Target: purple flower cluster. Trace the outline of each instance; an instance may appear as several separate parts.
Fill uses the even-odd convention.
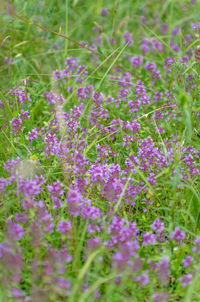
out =
[[[183,139],[183,129],[187,128],[191,117],[195,117],[191,127],[196,127],[197,111],[194,115],[194,109],[198,108],[196,92],[198,83],[196,75],[186,68],[192,59],[192,52],[183,50],[192,42],[192,34],[183,35],[183,48],[179,37],[183,29],[179,27],[170,28],[164,19],[159,23],[158,14],[153,14],[154,21],[150,22],[145,7],[140,25],[150,24],[155,27],[164,35],[163,39],[147,37],[142,33],[139,39],[135,39],[133,46],[132,32],[127,30],[122,36],[124,44],[137,48],[137,52],[124,56],[125,63],[120,62],[113,66],[98,89],[96,85],[97,80],[91,76],[90,66],[82,65],[76,57],[67,57],[63,69],[53,71],[53,81],[57,83],[58,90],[42,91],[40,107],[42,112],[41,119],[34,120],[35,105],[26,89],[14,88],[10,90],[7,103],[10,107],[13,115],[8,123],[11,127],[10,138],[13,148],[5,157],[0,182],[1,223],[0,250],[0,282],[5,290],[5,296],[20,302],[43,301],[64,301],[70,296],[74,302],[82,296],[87,301],[87,294],[92,293],[91,300],[106,299],[107,287],[111,286],[124,290],[124,297],[128,297],[134,291],[136,300],[143,301],[145,295],[147,300],[164,301],[171,299],[180,299],[196,277],[200,252],[200,236],[190,239],[199,227],[198,203],[195,188],[198,184],[200,171],[200,151]],[[102,9],[100,13],[100,24],[96,23],[93,29],[94,40],[80,43],[95,51],[104,44],[103,28],[112,10]],[[185,122],[177,101],[184,81],[184,92],[193,102]],[[114,46],[117,41],[124,19],[112,37],[105,40]],[[96,68],[100,61],[93,52],[89,58]],[[177,79],[176,68],[184,69],[181,80]],[[191,29],[200,31],[199,23],[194,23]],[[189,227],[185,227],[186,219],[183,213],[188,213]],[[100,64],[96,70],[101,74],[105,66]],[[5,106],[0,100],[0,110],[6,110]],[[164,41],[166,37],[170,43],[167,49]],[[187,206],[187,211],[181,212],[183,206]],[[142,289],[137,292],[138,285]],[[15,149],[19,156],[14,155]]]

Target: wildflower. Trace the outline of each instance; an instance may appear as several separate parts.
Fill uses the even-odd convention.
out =
[[[173,36],[178,35],[180,30],[179,27],[175,27],[177,28],[173,28],[171,31],[171,33]]]
[[[146,24],[147,22],[147,20],[145,16],[141,16],[141,23]]]
[[[18,299],[20,299],[20,301],[27,301],[25,300],[24,300],[25,294],[26,293],[17,288],[12,288],[10,291],[14,298],[15,298],[19,301]]]
[[[0,191],[4,191],[4,190],[8,184],[8,181],[4,178],[0,178]]]
[[[129,59],[131,63],[132,66],[136,68],[137,68],[142,65],[143,61],[143,58],[139,56],[133,56],[133,57]]]
[[[154,302],[163,302],[168,300],[170,296],[168,295],[170,294],[164,293],[154,293],[153,296]]]
[[[20,131],[23,129],[21,128],[22,120],[19,118],[13,118],[10,122],[13,127],[12,130],[12,132],[16,132],[15,133]]]
[[[199,236],[194,239],[194,243],[199,247],[200,247],[200,236]]]
[[[28,92],[24,89],[20,89],[15,87],[10,90],[10,95],[15,97],[17,101],[18,102],[22,104],[24,104],[28,102],[31,102],[31,99],[29,93],[26,93]]]
[[[199,255],[200,253],[200,236],[199,236],[195,238],[194,241],[195,246],[193,247],[193,251],[198,253]]]
[[[141,286],[145,286],[145,285],[149,284],[150,280],[148,274],[148,272],[146,272],[141,275],[136,277],[135,280],[140,283]]]
[[[83,292],[87,292],[88,290],[88,284],[86,282],[82,284],[82,288]]]
[[[167,34],[168,30],[168,24],[164,23],[163,23],[160,28],[160,30],[161,30],[163,34]]]
[[[47,187],[48,191],[52,194],[50,195],[52,199],[54,199],[58,197],[63,195],[64,191],[62,189],[63,185],[61,184],[57,181],[55,182],[51,185],[47,185]]]
[[[38,137],[39,131],[37,128],[33,128],[35,129],[32,129],[32,131],[29,131],[28,134],[28,141],[30,142]]]
[[[183,56],[183,57],[179,59],[181,63],[183,63],[187,62],[189,58],[188,58],[187,54],[186,56]]]
[[[19,113],[19,117],[22,121],[27,120],[31,117],[28,115],[28,111],[24,111],[22,108],[20,115]]]
[[[99,247],[100,243],[100,238],[98,237],[94,237],[96,238],[92,238],[88,239],[86,247],[87,249],[92,251],[93,250],[97,249]]]
[[[65,290],[66,295],[68,295],[69,291],[69,290],[71,287],[69,279],[59,276],[57,280],[56,286],[58,287],[56,288],[59,288],[63,290]]]
[[[149,244],[154,244],[156,241],[156,236],[152,233],[144,233],[143,236],[143,240],[142,245],[145,246]]]
[[[65,220],[60,220],[58,223],[57,227],[57,231],[62,233],[66,233],[70,231],[71,227],[71,224],[69,220],[63,221]]]
[[[169,44],[170,44],[170,46],[175,52],[179,52],[180,48],[177,44],[173,44],[173,43],[172,39]]]
[[[173,239],[179,244],[181,243],[181,239],[182,241],[186,236],[184,232],[182,231],[181,231],[179,227],[176,227],[174,233],[173,231],[170,237],[172,239]]]
[[[66,200],[68,205],[70,214],[76,216],[78,216],[80,214],[82,206],[83,200],[81,195],[77,190],[73,190],[73,191],[68,193],[67,198]]]
[[[166,281],[167,281],[170,274],[169,265],[169,263],[168,259],[164,258],[163,257],[157,267],[158,269],[158,270],[157,274],[159,279],[162,283],[166,283]]]
[[[133,40],[131,39],[131,35],[128,31],[124,33],[126,34],[123,35],[124,40],[125,38],[125,43],[129,45],[127,46],[131,46],[133,44]]]
[[[16,238],[16,240],[18,240],[22,238],[24,236],[25,232],[22,226],[13,222],[12,220],[8,220],[7,223],[8,231],[8,235],[9,233],[10,238]]]
[[[31,197],[37,195],[42,191],[43,177],[41,176],[42,177],[35,176],[34,179],[26,180],[22,177],[19,178],[17,185],[18,191],[23,193],[25,197]]]
[[[200,27],[200,23],[192,23],[191,26],[193,30],[198,29],[199,31]]]
[[[181,282],[182,286],[185,287],[190,284],[192,283],[192,279],[193,277],[191,273],[186,274],[185,276],[178,278],[178,281]]]
[[[108,12],[107,10],[103,8],[101,11],[101,16],[106,16]]]
[[[4,105],[2,101],[0,99],[0,108],[4,108]]]
[[[185,259],[182,260],[182,263],[184,267],[189,267],[193,259],[192,257],[193,256],[187,255]]]
[[[160,218],[157,218],[151,225],[152,230],[158,233],[161,233],[164,229],[164,223],[160,221]]]

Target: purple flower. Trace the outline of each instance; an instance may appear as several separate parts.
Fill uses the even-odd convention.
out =
[[[163,302],[168,300],[170,296],[168,295],[170,294],[164,293],[154,293],[153,296],[154,302]]]
[[[188,58],[187,54],[186,56],[183,56],[183,57],[179,59],[181,63],[183,63],[187,62],[189,58]]]
[[[72,190],[74,191],[68,193],[66,202],[67,202],[69,209],[69,213],[72,215],[76,216],[80,215],[82,207],[83,201],[82,195],[77,191],[76,190]]]
[[[198,29],[199,31],[200,27],[200,23],[192,23],[191,26],[193,30]]]
[[[170,44],[170,46],[175,52],[179,52],[180,48],[177,44],[173,44],[173,43],[172,39],[169,44]]]
[[[2,101],[0,99],[0,108],[4,108],[4,105]]]
[[[192,256],[188,255],[187,255],[185,259],[182,260],[182,263],[184,267],[189,267],[191,263],[193,260]]]
[[[135,280],[140,283],[141,286],[145,286],[145,285],[149,284],[150,280],[149,279],[148,272],[146,272],[141,275],[136,277]]]
[[[71,286],[70,285],[70,281],[67,279],[63,277],[59,276],[57,282],[56,286],[59,288],[67,290],[69,290]]]
[[[113,261],[113,266],[116,267],[120,270],[126,267],[127,265],[128,259],[129,261],[129,256],[127,255],[128,254],[122,251],[116,251],[113,255],[112,257]]]
[[[82,284],[82,288],[83,292],[87,292],[88,288],[88,284],[86,282]]]
[[[10,173],[14,172],[14,171],[18,166],[20,163],[20,158],[18,157],[15,159],[11,160],[7,160],[4,164],[4,170]]]
[[[160,221],[160,218],[157,218],[151,225],[152,230],[158,233],[161,233],[164,229],[164,223]]]
[[[24,213],[15,213],[15,220],[18,222],[26,223],[27,221],[27,215]]]
[[[142,245],[145,246],[149,244],[154,244],[156,241],[156,236],[152,233],[144,233],[143,236],[143,240]]]
[[[86,246],[88,250],[94,250],[98,248],[100,244],[100,238],[98,237],[94,237],[96,238],[92,238],[88,239],[87,244]]]
[[[10,291],[12,294],[14,298],[19,299],[21,299],[16,301],[27,301],[22,299],[25,297],[25,293],[19,289],[17,288],[12,288]]]
[[[126,34],[123,35],[124,40],[125,38],[125,43],[129,45],[127,46],[131,46],[133,44],[133,40],[131,39],[131,35],[128,31],[124,33]]]
[[[162,283],[166,283],[167,279],[168,280],[170,273],[169,267],[169,263],[168,259],[164,258],[163,258],[157,266],[158,270],[157,274],[159,279]]]
[[[116,43],[116,42],[114,38],[112,37],[108,39],[111,45],[117,44]]]
[[[179,244],[181,243],[181,239],[182,241],[186,236],[184,232],[182,231],[181,230],[179,227],[176,227],[174,233],[173,231],[170,237],[172,239],[173,239]]]
[[[20,225],[15,223],[11,220],[8,220],[7,223],[8,231],[8,235],[9,233],[10,238],[16,238],[16,240],[17,240],[21,239],[24,235],[25,233],[24,228]]]
[[[35,176],[35,178],[30,180],[25,180],[24,178],[20,177],[17,184],[17,189],[18,187],[19,192],[23,192],[24,196],[27,197],[31,197],[37,195],[41,192],[43,188],[42,187],[43,179],[42,175],[41,177]]]
[[[11,97],[12,96],[14,96],[19,103],[23,104],[27,102],[28,100],[30,103],[31,99],[29,93],[26,93],[28,92],[24,89],[20,89],[15,87],[14,88],[10,90]]]
[[[57,105],[61,104],[65,102],[65,100],[62,94],[60,95],[55,94],[53,91],[49,91],[51,92],[45,92],[43,95],[43,97],[47,100],[49,105]],[[54,77],[55,79],[55,74]],[[61,78],[61,75],[60,76]]]
[[[4,191],[5,187],[8,185],[8,181],[4,178],[0,178],[0,191]]]
[[[131,65],[136,68],[137,68],[142,65],[143,61],[143,58],[139,56],[134,56],[130,58]]]
[[[200,236],[199,236],[194,239],[194,243],[199,247],[200,247]]]
[[[106,16],[108,12],[107,10],[103,8],[101,11],[101,16]]]
[[[34,128],[34,130],[33,128],[31,132],[30,130],[28,133],[29,137],[28,135],[28,141],[30,142],[38,137],[38,129]]]
[[[51,185],[47,185],[47,188],[48,190],[51,194],[51,198],[54,199],[57,197],[58,197],[64,194],[64,190],[63,192],[62,188],[64,186],[57,181],[55,182]]]
[[[193,247],[193,251],[197,251],[199,255],[200,253],[200,236],[196,237],[194,240],[194,244],[197,246]]]
[[[163,50],[163,46],[161,42],[157,41],[156,39],[152,39],[152,41],[151,41],[153,45],[157,51],[162,51]]]
[[[179,27],[175,27],[177,28],[173,28],[171,32],[172,35],[178,35],[180,30]]]
[[[152,71],[152,72],[156,70],[156,64],[148,62],[147,62],[144,67],[144,69]]]
[[[71,229],[71,224],[69,220],[63,221],[64,220],[60,220],[58,223],[57,227],[57,231],[62,233],[66,233],[70,231]]]
[[[141,16],[141,23],[146,24],[147,22],[147,20],[145,16]]]
[[[163,23],[160,28],[160,30],[161,30],[163,34],[167,34],[168,30],[168,24],[164,23]]]
[[[21,128],[22,120],[19,118],[13,118],[10,122],[13,127],[12,130],[12,132],[19,132],[23,129]]]
[[[28,115],[28,111],[25,111],[22,109],[20,114],[18,115],[19,117],[22,121],[27,120],[31,117]]]
[[[192,279],[193,277],[191,273],[189,273],[184,276],[179,278],[178,281],[180,281],[183,287],[185,287],[190,284],[192,283]]]

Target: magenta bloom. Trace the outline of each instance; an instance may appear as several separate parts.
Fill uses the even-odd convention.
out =
[[[7,223],[8,229],[8,233],[10,237],[11,238],[15,238],[17,240],[21,239],[25,234],[24,228],[20,225],[15,223],[11,220],[8,220]]]
[[[160,221],[160,218],[157,218],[151,225],[152,230],[158,233],[161,233],[164,229],[164,223]]]
[[[196,29],[200,29],[200,23],[194,23],[192,24],[191,25],[192,29],[195,30]]]
[[[184,267],[189,267],[193,259],[192,257],[193,256],[187,255],[185,259],[182,260],[182,263]]]
[[[131,35],[128,31],[124,33],[126,34],[123,35],[124,40],[125,38],[125,43],[129,45],[127,46],[131,46],[133,44],[133,40],[131,39]]]
[[[163,302],[168,300],[170,296],[168,295],[170,294],[164,293],[154,293],[153,296],[154,302]]]
[[[156,241],[156,236],[154,234],[150,233],[144,233],[143,236],[143,240],[142,245],[145,246],[149,244],[154,244]]]
[[[194,242],[199,248],[200,246],[200,236],[199,236],[195,238]]]
[[[101,12],[101,16],[106,16],[108,12],[106,9],[102,9]]]
[[[10,122],[13,127],[12,130],[12,132],[17,132],[21,131],[21,127],[22,121],[20,118],[13,118]]]
[[[181,230],[179,227],[176,227],[174,233],[173,231],[170,238],[175,240],[176,242],[180,244],[181,240],[183,240],[186,236],[184,232],[182,231]]]
[[[191,273],[186,274],[185,276],[181,277],[178,279],[181,283],[183,287],[185,287],[190,284],[192,283],[192,277],[193,277]]]
[[[136,281],[138,281],[139,282],[141,286],[143,286],[147,285],[150,281],[148,274],[148,272],[146,272],[141,275],[136,277]]]
[[[179,29],[180,31],[179,27],[175,27],[177,28],[173,28],[171,32],[172,35],[178,35],[179,33]]]
[[[71,228],[71,224],[69,220],[63,221],[64,220],[60,220],[57,227],[57,231],[62,233],[66,233],[69,232]]]
[[[163,34],[167,34],[168,30],[168,24],[164,23],[163,23],[160,28],[160,30],[161,30]]]

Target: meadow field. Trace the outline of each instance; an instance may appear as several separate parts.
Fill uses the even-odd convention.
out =
[[[200,302],[200,66],[200,0],[95,0],[25,0],[1,0],[0,5],[0,217],[0,302],[95,302],[160,302],[165,301]]]

